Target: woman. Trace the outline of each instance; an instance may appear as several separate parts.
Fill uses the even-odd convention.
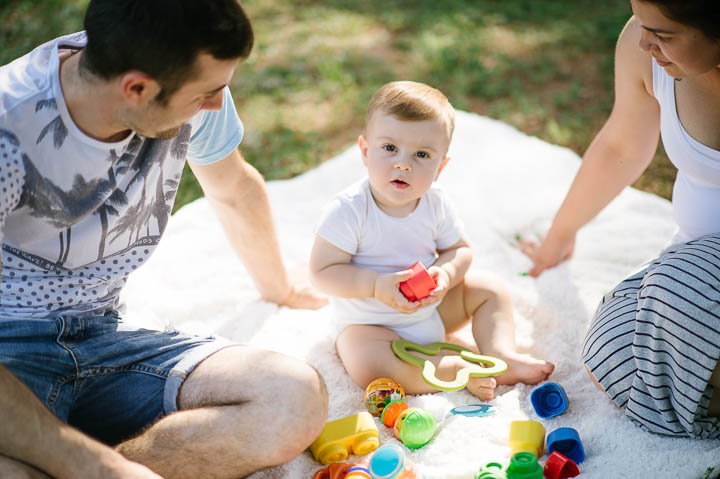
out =
[[[611,115],[586,152],[581,167],[542,244],[524,243],[522,247],[534,262],[533,277],[572,255],[576,232],[606,206],[626,186],[636,180],[652,160],[660,133],[669,158],[679,170],[674,188],[673,206],[678,232],[663,254],[621,283],[603,299],[585,339],[583,358],[592,378],[628,416],[648,430],[660,434],[708,438],[720,437],[720,254],[720,13],[715,0],[631,0],[633,15],[620,35],[616,51],[616,99]]]

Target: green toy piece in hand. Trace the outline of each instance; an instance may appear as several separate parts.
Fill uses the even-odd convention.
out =
[[[400,339],[392,342],[392,349],[396,356],[409,363],[423,368],[422,376],[425,382],[438,390],[451,391],[463,389],[469,381],[470,377],[487,377],[500,375],[507,370],[507,363],[499,358],[476,354],[464,347],[448,343],[436,342],[424,346],[406,340]],[[435,357],[441,350],[449,350],[459,352],[462,359],[472,363],[458,371],[454,380],[450,381],[443,381],[436,377],[436,368],[432,361],[413,355],[408,351],[415,351]]]

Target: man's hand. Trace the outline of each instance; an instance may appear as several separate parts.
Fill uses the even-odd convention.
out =
[[[285,299],[277,303],[282,306],[287,306],[294,309],[307,309],[316,310],[328,304],[328,297],[317,290],[310,285],[291,285],[288,293]]]
[[[542,239],[540,243],[532,239],[520,239],[518,243],[518,248],[533,261],[533,267],[528,273],[530,276],[537,277],[545,270],[555,266],[561,262],[571,257],[574,251],[575,240],[575,236],[573,235],[567,238],[559,239],[548,236]]]

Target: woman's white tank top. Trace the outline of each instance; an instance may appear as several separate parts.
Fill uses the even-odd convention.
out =
[[[681,123],[676,109],[675,88],[675,79],[669,75],[652,59],[654,94],[660,105],[661,115],[661,136],[664,147],[670,160],[678,170],[677,178],[674,184],[672,200],[675,220],[679,228],[672,244],[683,243],[710,233],[720,232],[720,151],[712,149],[691,137]]]

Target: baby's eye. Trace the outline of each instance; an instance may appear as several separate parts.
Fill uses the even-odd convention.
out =
[[[395,146],[391,144],[386,144],[388,145],[384,145],[383,148],[384,150],[390,152],[394,152],[396,151],[396,147]]]
[[[665,37],[657,34],[658,33],[653,33],[656,38],[662,42],[666,42],[670,40],[670,38],[669,37]]]
[[[429,158],[429,154],[423,151],[418,151],[416,154],[417,157],[423,159]]]

